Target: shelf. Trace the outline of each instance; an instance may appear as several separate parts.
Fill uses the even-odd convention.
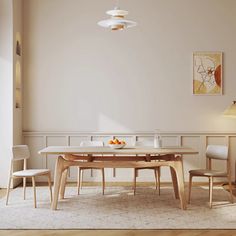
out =
[[[22,88],[21,84],[22,80],[21,82],[21,64],[19,60],[16,60],[15,71],[15,108],[21,108],[22,104],[22,95],[21,86]]]

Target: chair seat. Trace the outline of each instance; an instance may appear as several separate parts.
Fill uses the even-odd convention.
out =
[[[215,170],[202,169],[198,169],[196,170],[190,170],[189,172],[191,175],[200,176],[218,177],[222,177],[227,176],[227,173],[225,172],[223,172]]]
[[[16,177],[31,177],[35,176],[42,175],[50,173],[50,170],[48,169],[28,169],[26,170],[18,171],[13,173],[12,175]]]

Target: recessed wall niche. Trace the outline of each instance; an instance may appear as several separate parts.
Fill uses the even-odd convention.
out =
[[[17,56],[21,56],[22,52],[21,45],[21,37],[19,31],[16,35],[16,47],[15,45],[16,49],[15,47],[16,54]]]
[[[22,54],[21,41],[21,36],[20,32],[17,32],[15,38],[15,74],[15,108],[21,108],[22,106],[22,86],[21,69],[21,58]]]
[[[21,66],[19,61],[16,62],[15,75],[15,107],[17,108],[21,108],[22,99],[20,98],[22,97],[21,90],[22,86],[21,85]]]

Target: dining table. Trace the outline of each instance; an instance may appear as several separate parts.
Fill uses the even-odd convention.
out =
[[[63,200],[65,193],[65,189],[69,167],[73,166],[93,168],[153,168],[161,166],[166,166],[170,168],[175,198],[180,200],[180,208],[186,211],[187,205],[185,195],[183,163],[183,158],[187,154],[198,154],[197,151],[190,147],[185,147],[181,146],[156,148],[152,147],[140,147],[127,146],[121,149],[114,149],[108,146],[100,147],[63,146],[49,146],[39,151],[39,154],[46,155],[50,155],[52,158],[56,156],[57,159],[55,165],[54,180],[53,199],[51,207],[52,211],[57,209],[59,197]]]

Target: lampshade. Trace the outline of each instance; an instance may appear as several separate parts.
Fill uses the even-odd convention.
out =
[[[132,27],[137,25],[137,23],[133,21],[124,19],[125,16],[128,15],[128,11],[124,10],[120,10],[117,6],[114,10],[110,10],[106,12],[107,14],[111,16],[111,18],[109,19],[103,20],[98,22],[98,25],[106,28],[110,28],[112,30],[123,30],[123,29]]]
[[[236,101],[232,101],[234,102],[225,110],[223,114],[225,115],[223,116],[232,117],[236,118]]]

